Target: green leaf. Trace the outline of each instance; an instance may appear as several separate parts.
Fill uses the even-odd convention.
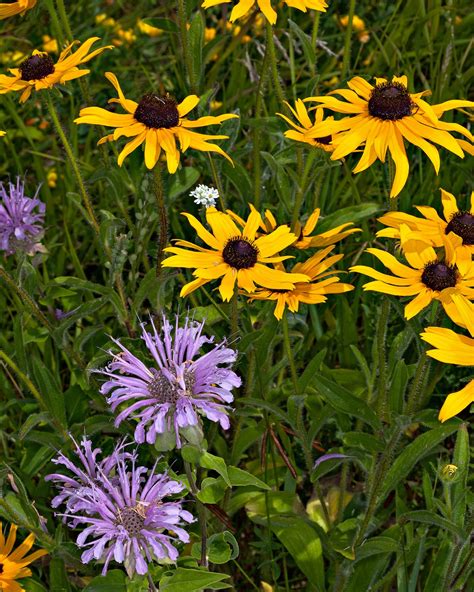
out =
[[[171,200],[173,200],[183,193],[187,192],[190,188],[196,184],[200,176],[200,172],[198,169],[191,167],[184,167],[178,170],[172,177],[168,186],[167,197]]]
[[[399,547],[398,541],[388,536],[376,536],[364,542],[356,551],[356,560],[360,560],[374,555],[395,553],[398,551]]]
[[[331,214],[321,219],[318,223],[318,232],[324,232],[340,225],[351,222],[355,224],[360,221],[372,217],[377,213],[382,211],[380,204],[370,202],[358,205],[354,205],[344,208],[342,208]]]
[[[295,516],[290,518],[285,526],[281,526],[270,523],[271,528],[280,541],[285,547],[299,568],[316,588],[317,592],[323,592],[325,588],[324,579],[324,565],[321,541],[315,529],[308,524],[301,518]]]
[[[437,515],[432,512],[425,510],[418,510],[404,513],[399,515],[399,519],[415,521],[438,527],[464,539],[466,534],[453,522],[447,519]]]
[[[436,447],[457,429],[457,425],[445,425],[433,429],[417,437],[415,441],[406,446],[395,460],[388,472],[384,480],[379,499],[382,500],[386,498],[390,491],[403,481],[412,469],[420,460],[434,451]]]
[[[305,390],[312,380],[316,372],[320,371],[322,363],[324,359],[328,349],[323,349],[318,352],[308,364],[307,364],[303,373],[299,378],[298,383],[300,391],[303,394]]]
[[[219,584],[230,577],[226,574],[212,573],[204,570],[196,569],[190,569],[179,567],[169,576],[162,577],[159,583],[159,588],[160,592],[197,592],[206,589],[220,589],[218,588],[213,588],[213,584]]]
[[[306,65],[311,66],[315,63],[316,55],[309,36],[301,30],[301,29],[295,22],[290,19],[288,19],[289,26],[291,31],[296,35],[301,43],[305,57]]]
[[[51,416],[65,428],[67,427],[66,415],[64,398],[57,380],[48,367],[38,358],[35,356],[31,359],[34,378],[47,410]]]
[[[233,559],[237,558],[239,554],[239,546],[234,536],[228,531],[223,531],[225,532],[215,534],[208,538],[207,547],[207,556],[210,562],[216,564],[224,564]],[[191,554],[194,558],[199,559],[201,555],[201,543],[195,543],[192,547]]]
[[[458,467],[459,478],[452,484],[452,491],[453,520],[458,526],[463,527],[466,514],[466,492],[469,491],[468,482],[470,459],[470,455],[469,436],[466,423],[459,425],[453,457],[453,464]]]
[[[214,504],[219,502],[224,496],[227,487],[224,482],[222,478],[215,478],[210,477],[203,479],[201,484],[201,488],[197,495],[197,497],[201,502],[205,503]]]
[[[271,488],[264,482],[250,473],[246,471],[233,466],[229,466],[227,467],[229,479],[233,487],[234,486],[251,486],[259,489],[270,490]]]
[[[65,565],[63,559],[58,557],[53,557],[50,562],[49,572],[50,578],[50,592],[70,592],[71,588],[70,587],[69,580],[67,576]]]
[[[313,386],[326,400],[328,404],[332,406],[337,411],[361,419],[370,425],[375,429],[381,429],[380,421],[370,407],[361,399],[355,396],[349,391],[336,383],[329,380],[319,373],[314,373]]]
[[[201,76],[202,60],[202,55],[204,43],[204,28],[205,28],[203,16],[200,12],[196,12],[191,21],[188,35],[189,49],[189,53],[191,57],[192,65],[194,76],[191,75],[191,79],[199,80]]]
[[[109,570],[105,576],[96,576],[83,590],[83,592],[126,592],[125,574],[119,570]]]
[[[227,485],[230,487],[231,485],[225,461],[220,457],[214,455],[190,445],[187,445],[182,448],[181,453],[184,460],[193,464],[197,464],[206,469],[214,470],[221,475]]]

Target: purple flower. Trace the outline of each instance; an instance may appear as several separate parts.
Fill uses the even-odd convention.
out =
[[[39,243],[43,234],[43,229],[45,209],[45,204],[38,198],[39,186],[33,198],[24,196],[24,183],[18,176],[16,186],[12,183],[8,182],[8,192],[4,184],[0,181],[0,250],[6,251],[7,256],[19,251],[31,254],[45,249]]]
[[[154,361],[154,366],[150,367],[135,356],[117,340],[112,339],[122,351],[118,354],[108,351],[114,357],[109,366],[99,372],[111,378],[101,387],[101,392],[108,396],[107,400],[114,412],[122,404],[127,405],[117,416],[115,422],[116,427],[126,418],[138,419],[134,436],[136,442],[154,444],[161,435],[172,435],[177,447],[181,447],[180,434],[190,441],[200,433],[200,414],[212,421],[219,422],[223,430],[229,427],[228,404],[233,401],[232,388],[240,386],[241,380],[230,368],[236,359],[236,352],[226,346],[225,340],[209,349],[206,353],[202,351],[204,345],[213,343],[213,339],[201,334],[204,324],[186,318],[184,326],[179,328],[177,315],[174,328],[163,315],[161,333],[157,331],[155,324],[151,320],[151,332],[146,331],[142,323],[142,338]]]
[[[98,464],[96,458],[98,451],[89,447],[86,455],[82,455],[78,446],[75,450],[86,470],[78,469],[62,455],[57,462],[64,464],[75,474],[72,478],[59,475],[49,475],[47,479],[60,482],[60,490],[70,488],[75,491],[66,502],[67,511],[62,515],[70,526],[85,525],[85,529],[78,535],[76,543],[79,547],[87,549],[80,556],[84,564],[94,559],[105,563],[101,574],[106,574],[111,559],[123,563],[129,576],[147,573],[149,563],[155,560],[159,562],[176,561],[179,554],[175,546],[176,542],[189,542],[189,535],[182,527],[183,523],[190,523],[194,521],[192,514],[182,508],[182,501],[162,501],[165,497],[181,493],[184,488],[182,484],[169,478],[167,474],[156,474],[156,464],[150,472],[146,467],[136,465],[136,451],[126,455],[121,452],[124,444],[119,444],[111,455]]]

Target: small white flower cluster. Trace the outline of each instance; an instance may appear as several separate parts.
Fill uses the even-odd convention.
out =
[[[190,196],[194,198],[194,202],[199,205],[203,205],[207,208],[215,206],[219,196],[218,190],[212,187],[207,186],[203,184],[199,184],[194,190],[190,192]]]

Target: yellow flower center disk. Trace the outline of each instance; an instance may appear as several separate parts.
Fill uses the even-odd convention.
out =
[[[434,262],[426,265],[421,277],[422,282],[429,288],[435,291],[440,291],[447,288],[453,287],[456,285],[458,277],[457,268],[454,266],[450,266],[440,262]]]
[[[469,212],[458,212],[453,215],[445,230],[445,233],[453,232],[463,239],[463,245],[474,245],[474,215]]]
[[[368,108],[369,114],[383,120],[397,120],[412,114],[413,103],[406,87],[399,83],[391,83],[387,82],[376,86],[372,91],[371,96],[368,102]]]
[[[252,242],[243,237],[236,237],[228,240],[228,241],[224,247],[222,255],[225,263],[236,269],[247,269],[252,267],[256,264],[258,257],[258,250]]]
[[[136,508],[132,507],[126,507],[120,511],[117,515],[116,520],[116,524],[121,524],[128,532],[130,536],[135,537],[140,535],[141,531],[144,527],[144,518],[137,512]]]
[[[40,80],[55,72],[54,63],[50,56],[46,54],[36,54],[22,61],[19,67],[21,78],[24,81]]]
[[[161,128],[171,128],[177,126],[179,122],[179,114],[176,101],[168,96],[162,97],[150,94],[144,96],[139,103],[134,114],[134,118],[139,122],[150,128],[158,129]]]
[[[182,390],[177,388],[159,371],[153,370],[155,376],[148,385],[148,391],[153,398],[155,399],[157,404],[176,403],[179,397],[183,392]],[[186,393],[193,394],[193,390],[195,383],[195,379],[194,372],[190,371],[184,371],[184,381],[186,389]]]

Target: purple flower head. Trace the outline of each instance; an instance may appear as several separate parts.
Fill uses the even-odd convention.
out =
[[[189,440],[189,433],[194,429],[200,430],[200,415],[220,424],[223,429],[229,428],[228,405],[233,401],[232,388],[240,386],[242,380],[230,369],[236,358],[236,352],[226,346],[226,340],[214,345],[205,353],[202,346],[213,343],[213,339],[202,334],[204,324],[186,318],[184,326],[179,328],[177,315],[174,328],[163,315],[161,333],[157,331],[155,324],[151,320],[151,332],[147,331],[142,323],[142,338],[154,361],[154,365],[149,367],[134,355],[117,340],[112,340],[122,350],[118,354],[108,351],[114,357],[109,366],[99,372],[110,378],[102,385],[101,392],[108,396],[107,400],[113,411],[123,404],[127,406],[117,415],[115,422],[116,427],[126,418],[138,419],[134,436],[136,442],[154,444],[161,434],[173,434],[177,447],[181,447],[180,434]]]
[[[189,535],[181,526],[194,521],[192,514],[182,508],[182,501],[163,501],[165,497],[181,493],[184,488],[182,484],[169,478],[167,474],[156,474],[156,464],[150,472],[146,467],[136,465],[136,453],[125,455],[120,453],[120,444],[113,453],[102,462],[114,469],[108,475],[102,467],[102,463],[97,464],[92,456],[88,456],[89,472],[100,477],[94,481],[79,469],[76,479],[72,478],[76,490],[74,508],[62,515],[71,526],[86,525],[85,529],[78,535],[76,543],[79,547],[87,549],[80,556],[84,564],[94,559],[105,563],[101,574],[106,574],[111,559],[124,564],[130,578],[136,573],[143,575],[148,572],[148,564],[154,560],[165,563],[177,561],[179,553],[174,545],[179,542],[189,543]],[[53,480],[60,481],[55,475]]]
[[[24,196],[24,183],[18,176],[16,185],[10,182],[8,184],[8,192],[5,185],[0,181],[0,250],[4,250],[8,256],[19,251],[31,254],[44,249],[39,243],[43,234],[43,229],[45,209],[45,204],[38,198],[39,186],[36,192],[35,196],[31,198]]]
[[[73,462],[60,452],[52,462],[57,465],[63,465],[71,472],[72,476],[59,473],[50,474],[45,477],[45,481],[53,481],[59,490],[59,494],[53,498],[51,505],[54,509],[65,502],[67,511],[75,512],[84,509],[84,497],[90,491],[91,485],[98,485],[105,474],[109,478],[119,459],[130,457],[130,453],[123,452],[125,443],[118,444],[113,454],[99,461],[97,457],[102,454],[102,450],[98,448],[93,449],[91,442],[85,435],[79,445],[71,435],[75,448],[75,455],[77,460]]]

